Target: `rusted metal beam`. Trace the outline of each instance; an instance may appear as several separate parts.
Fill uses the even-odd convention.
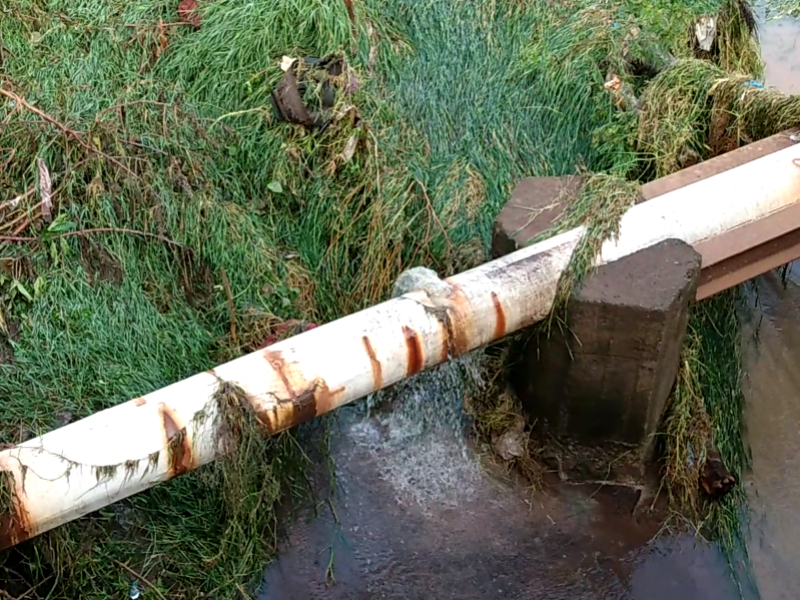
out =
[[[765,216],[696,244],[695,248],[702,256],[702,271],[696,299],[702,300],[742,283],[787,263],[800,258],[800,234],[795,232],[800,226],[800,206],[791,206],[785,209]],[[739,167],[760,158],[796,145],[799,131],[789,130],[745,146],[646,184],[642,186],[642,201],[648,201],[686,186]]]
[[[781,228],[776,228],[764,234],[764,242],[750,246],[745,250],[705,267],[702,271],[696,299],[702,300],[800,258],[800,228],[773,237]],[[784,216],[800,226],[800,210],[787,210],[780,213],[788,213]]]
[[[294,426],[535,323],[551,312],[558,282],[585,230],[577,228],[445,280],[439,287],[409,293],[106,410],[0,453],[0,548],[8,547],[210,462],[225,452],[229,444],[220,421],[216,395],[221,386],[236,385],[265,429],[272,434]],[[595,264],[608,263],[669,238],[678,238],[695,246],[800,203],[800,146],[791,146],[631,207],[621,219],[619,238],[605,242]]]

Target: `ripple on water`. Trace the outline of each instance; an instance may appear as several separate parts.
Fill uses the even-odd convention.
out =
[[[765,82],[769,85],[773,86],[788,94],[800,94],[800,20],[796,19],[785,18],[780,20],[768,21],[761,24],[759,34],[765,67]]]

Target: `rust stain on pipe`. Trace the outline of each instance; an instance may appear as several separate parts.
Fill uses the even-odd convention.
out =
[[[259,403],[251,398],[250,402],[256,409],[256,416],[271,436],[283,431],[312,420],[317,416],[328,412],[337,405],[335,398],[346,390],[343,386],[331,391],[324,381],[321,380],[291,399],[276,398],[275,403],[265,408],[258,409]]]
[[[368,336],[362,336],[362,342],[370,360],[371,367],[373,378],[373,383],[376,390],[383,388],[382,367],[380,362],[377,358]]]
[[[406,375],[409,377],[420,372],[423,366],[423,348],[417,332],[407,326],[403,326],[402,329],[405,340],[407,351],[407,371]]]
[[[164,435],[168,452],[168,466],[170,478],[182,475],[193,468],[193,452],[191,443],[185,427],[181,423],[178,414],[164,403],[159,403],[159,413],[162,419]]]
[[[6,490],[10,496],[10,511],[0,514],[0,551],[13,546],[32,537],[28,514],[21,502],[18,494],[14,488],[15,485],[12,473],[5,470],[0,478],[0,485],[8,486],[13,489]]]
[[[343,394],[347,389],[343,386],[331,390],[326,382],[319,378],[313,385],[313,392],[317,409],[315,415],[311,416],[311,419],[322,414],[329,412],[339,405],[337,397]]]
[[[448,333],[449,353],[452,357],[462,356],[471,350],[471,342],[469,329],[470,317],[472,311],[468,299],[461,286],[447,278],[446,282],[452,287],[449,297],[450,304],[447,313],[447,320],[445,324]]]
[[[293,399],[297,397],[292,383],[286,372],[287,365],[281,351],[271,351],[266,348],[263,352],[264,357],[279,377],[291,399]]]
[[[292,369],[283,356],[282,352],[265,349],[262,354],[282,383],[286,391],[286,397],[280,394],[274,395],[274,403],[266,409],[257,410],[257,417],[267,428],[273,434],[311,420],[320,415],[328,412],[337,406],[337,397],[345,392],[345,388],[341,387],[331,390],[325,379],[319,378],[312,381],[306,380],[300,372]]]
[[[505,335],[507,327],[505,313],[502,305],[496,292],[492,291],[491,296],[495,311],[495,316],[496,318],[494,334],[495,339],[500,339]]]
[[[312,388],[305,390],[291,399],[292,407],[292,411],[291,426],[310,421],[317,416],[317,399],[316,390]]]

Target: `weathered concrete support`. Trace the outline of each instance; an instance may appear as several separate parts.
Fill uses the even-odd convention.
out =
[[[550,313],[559,280],[585,230],[577,228],[450,278],[435,289],[412,292],[240,358],[0,452],[0,470],[10,473],[13,484],[0,490],[0,550],[214,460],[227,449],[215,395],[222,383],[236,385],[267,432],[277,433],[535,323]],[[792,147],[630,208],[621,221],[619,239],[606,241],[594,264],[611,262],[675,236],[693,245],[800,202],[800,148]]]
[[[594,442],[618,442],[638,446],[646,442],[655,431],[676,376],[687,324],[689,303],[696,289],[700,268],[700,257],[690,246],[678,240],[668,240],[598,269],[568,303],[565,327],[553,326],[549,336],[542,335],[531,340],[520,365],[520,396],[531,414],[548,422],[556,434]]]
[[[700,273],[700,256],[692,247],[679,240],[666,241],[599,268],[568,303],[565,325],[552,327],[549,335],[540,334],[529,339],[515,373],[515,386],[528,414],[546,426],[549,432],[566,441],[608,450],[604,454],[594,453],[591,458],[598,463],[591,477],[612,478],[615,473],[607,467],[621,448],[634,450],[627,453],[629,460],[619,462],[618,467],[642,466],[641,459],[648,454],[678,371],[681,351],[686,331],[689,304],[695,295]]]
[[[557,323],[527,339],[511,378],[528,415],[553,436],[572,447],[562,466],[567,470],[574,469],[591,478],[613,479],[612,462],[630,476],[641,470],[643,457],[648,452],[679,367],[680,353],[686,331],[689,302],[694,298],[700,275],[701,257],[690,245],[675,239],[664,241],[596,269],[568,302],[565,323]],[[548,229],[568,199],[578,192],[580,180],[576,177],[536,178],[521,181],[496,223],[493,248],[496,255],[515,248],[520,242],[515,236],[533,237]],[[624,453],[628,460],[614,461],[617,455]]]

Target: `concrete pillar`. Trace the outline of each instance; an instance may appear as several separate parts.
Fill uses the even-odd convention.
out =
[[[678,371],[680,355],[687,325],[689,303],[695,296],[700,273],[701,256],[681,240],[668,240],[602,267],[590,275],[568,303],[565,327],[553,323],[548,335],[539,330],[526,341],[512,375],[512,382],[529,416],[566,448],[561,466],[573,476],[601,479],[639,478]],[[549,227],[581,184],[578,177],[529,179],[521,181],[496,223],[492,250],[499,255],[510,251]]]

